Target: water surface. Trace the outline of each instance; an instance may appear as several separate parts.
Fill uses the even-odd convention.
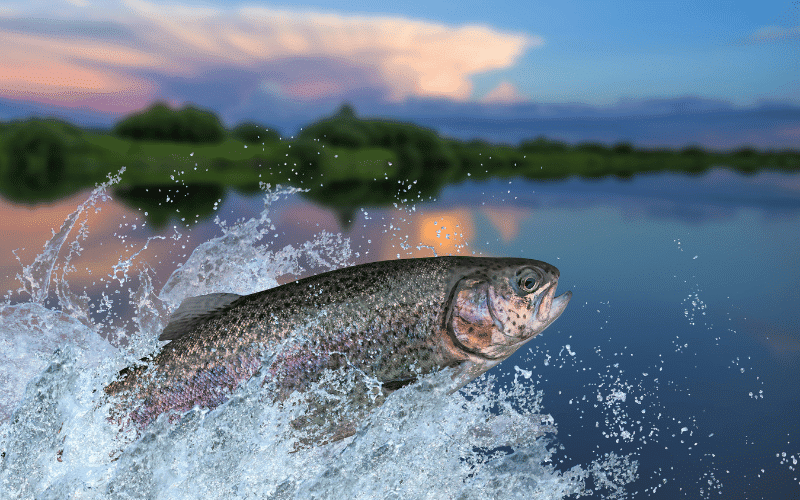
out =
[[[345,229],[332,211],[304,201],[299,192],[270,200],[268,218],[264,214],[264,195],[228,195],[215,210],[228,226],[178,213],[167,228],[154,230],[142,212],[100,198],[83,211],[55,261],[53,285],[40,303],[64,310],[64,282],[75,296],[85,292],[90,302],[82,323],[78,305],[67,318],[36,307],[14,278],[42,252],[42,245],[89,194],[31,210],[2,204],[3,229],[18,236],[0,246],[1,290],[12,290],[0,317],[4,356],[0,413],[6,420],[15,407],[23,422],[3,424],[4,450],[37,427],[36,468],[26,493],[97,498],[146,492],[162,498],[180,497],[176,485],[208,481],[207,497],[270,495],[283,499],[343,490],[353,497],[434,498],[438,495],[472,495],[476,488],[504,497],[564,498],[591,491],[596,498],[789,498],[800,494],[799,470],[800,336],[800,176],[766,172],[748,177],[715,169],[704,176],[657,175],[618,180],[544,182],[498,180],[447,187],[435,200],[361,209]],[[286,445],[282,438],[257,432],[288,417],[257,405],[257,387],[245,390],[239,403],[191,418],[178,430],[163,426],[150,439],[127,444],[113,463],[108,457],[120,445],[80,381],[96,386],[152,343],[163,308],[182,294],[259,289],[332,267],[382,259],[436,254],[526,256],[552,263],[561,270],[560,291],[572,290],[575,296],[563,316],[541,336],[489,373],[496,381],[490,390],[485,381],[469,387],[492,400],[462,395],[443,400],[422,386],[399,393],[346,449],[312,451],[295,458],[265,460]],[[509,421],[531,424],[485,444],[462,430],[500,413]],[[43,414],[53,421],[33,426],[34,402],[22,399],[24,386],[33,379],[32,388],[50,387],[54,398]],[[97,446],[82,451],[59,426],[89,426]],[[172,272],[187,260],[179,289],[161,290]],[[14,483],[17,463],[4,459],[2,476]],[[147,481],[132,480],[127,473],[136,467],[144,469]],[[414,200],[412,183],[399,186],[400,196]],[[191,267],[202,260],[213,263],[212,270]],[[130,334],[148,338],[120,344]],[[233,227],[237,219],[254,222]],[[409,418],[403,409],[417,408]]]

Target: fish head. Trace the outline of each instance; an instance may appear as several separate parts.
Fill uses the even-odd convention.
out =
[[[496,264],[484,269],[473,270],[458,281],[452,293],[451,312],[449,316],[449,332],[455,348],[485,361],[482,365],[487,369],[505,359],[525,343],[540,333],[561,315],[571,297],[571,291],[555,297],[559,274],[558,268],[544,262],[526,259],[499,259]]]

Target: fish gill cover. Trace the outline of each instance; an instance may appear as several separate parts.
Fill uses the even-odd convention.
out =
[[[448,372],[430,375],[396,391],[359,423],[354,436],[333,443],[299,449],[292,422],[308,410],[308,401],[294,394],[281,404],[270,404],[266,386],[256,376],[238,389],[226,403],[212,411],[195,408],[178,419],[160,418],[142,432],[117,427],[109,418],[110,405],[102,390],[121,370],[155,351],[169,313],[187,297],[216,292],[245,294],[276,286],[281,275],[338,269],[354,259],[347,238],[323,232],[301,245],[272,249],[269,238],[276,230],[269,217],[270,205],[282,197],[296,196],[297,188],[264,188],[264,211],[258,216],[228,225],[217,219],[221,234],[201,242],[187,258],[186,237],[175,227],[171,236],[151,236],[138,248],[124,242],[118,262],[96,279],[106,288],[96,300],[70,289],[71,261],[88,245],[102,244],[90,238],[90,218],[99,216],[109,186],[118,181],[122,172],[99,187],[67,218],[32,264],[21,266],[21,288],[8,296],[0,311],[0,498],[281,498],[564,498],[599,495],[605,498],[628,498],[626,486],[637,479],[637,463],[630,454],[599,453],[593,461],[562,470],[557,464],[557,424],[542,408],[543,395],[528,372],[515,366],[514,380],[502,385],[486,374],[450,396],[442,383]],[[323,397],[337,397],[337,390],[355,382],[350,375],[330,372],[311,389]],[[155,290],[161,259],[170,259],[176,268],[160,290]],[[620,423],[619,397],[606,400],[613,423]],[[155,239],[167,248],[166,254],[156,258],[144,252]],[[127,231],[143,231],[143,223],[126,223]]]

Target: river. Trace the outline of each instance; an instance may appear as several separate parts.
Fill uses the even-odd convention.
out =
[[[348,219],[285,188],[244,195],[230,192],[214,206],[218,221],[177,212],[166,226],[155,227],[142,210],[115,201],[111,189],[85,192],[52,204],[27,208],[0,201],[0,228],[8,237],[0,241],[0,288],[6,296],[0,310],[0,490],[3,498],[571,498],[788,498],[800,495],[800,324],[800,176],[766,171],[749,177],[714,168],[702,176],[663,174],[614,179],[543,182],[501,179],[448,186],[434,199],[417,198],[414,183],[400,183],[394,206],[360,208]],[[213,291],[252,292],[325,270],[371,260],[454,254],[527,257],[548,262],[561,269],[560,290],[575,294],[563,315],[542,335],[453,397],[441,394],[428,381],[399,390],[346,441],[293,453],[285,430],[294,410],[263,405],[258,384],[244,386],[230,403],[213,411],[192,411],[177,424],[161,422],[140,437],[121,435],[109,421],[98,391],[118,370],[152,350],[168,309],[184,297]]]

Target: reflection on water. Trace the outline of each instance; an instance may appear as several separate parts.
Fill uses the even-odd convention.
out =
[[[418,211],[372,207],[353,209],[352,220],[343,226],[338,209],[329,209],[298,197],[282,202],[274,209],[280,218],[281,236],[276,238],[276,244],[307,238],[319,231],[343,232],[364,247],[361,260],[366,261],[411,256],[442,255],[464,251],[464,245],[484,245],[475,230],[475,223],[488,222],[506,246],[526,236],[520,234],[521,223],[532,217],[552,218],[552,214],[539,212],[568,210],[577,213],[609,207],[629,219],[670,220],[694,226],[716,221],[733,220],[744,209],[756,209],[763,217],[780,220],[795,217],[800,209],[800,176],[766,172],[747,177],[724,169],[715,169],[703,176],[666,175],[640,175],[630,180],[607,178],[596,180],[574,179],[548,182],[495,180],[446,187],[436,201],[416,200]],[[92,222],[92,233],[108,243],[84,251],[72,279],[90,283],[91,275],[80,273],[85,268],[105,269],[118,256],[113,244],[123,239],[133,248],[155,234],[173,234],[191,228],[188,238],[201,241],[219,230],[211,219],[217,215],[232,219],[256,215],[260,209],[260,194],[242,195],[232,191],[227,193],[215,186],[167,188],[154,186],[147,193],[165,191],[157,197],[126,191],[117,199],[103,206],[103,216]],[[16,250],[24,263],[40,252],[42,244],[79,202],[87,197],[86,192],[55,203],[32,207],[16,205],[0,199],[0,229],[16,236],[0,241],[0,291],[16,288],[15,278],[20,266],[12,251]],[[123,228],[136,225],[147,228],[122,238]],[[581,227],[580,220],[574,219],[572,226]],[[187,251],[194,245],[188,240]],[[584,213],[586,220],[593,215]]]
[[[171,219],[179,219],[185,222],[187,214],[190,220],[202,218],[207,218],[213,214],[215,205],[224,197],[225,188],[215,184],[183,184],[179,187],[166,185],[145,187],[139,186],[115,189],[114,193],[116,200],[126,205],[140,211],[147,213],[146,220],[158,229],[162,229]]]
[[[638,479],[626,488],[632,498],[790,498],[800,494],[798,471],[792,460],[800,456],[796,434],[800,420],[795,408],[800,396],[800,268],[800,176],[768,173],[746,177],[717,169],[700,178],[675,175],[638,176],[630,180],[540,182],[499,180],[450,186],[433,202],[356,209],[346,230],[340,224],[341,214],[294,195],[270,205],[270,228],[259,240],[275,250],[311,240],[324,231],[349,237],[353,263],[401,257],[456,253],[531,257],[553,263],[561,269],[560,288],[574,290],[574,299],[565,313],[549,331],[491,372],[499,382],[520,391],[521,380],[542,391],[540,411],[552,416],[558,431],[554,438],[560,450],[552,455],[565,496],[590,469],[598,472],[629,454],[638,462]],[[135,255],[155,235],[131,269],[148,272],[156,291],[197,246],[221,234],[220,225],[181,209],[163,229],[150,223],[143,211],[111,201],[86,214],[88,237],[68,274],[72,290],[87,293],[94,305],[125,302],[107,282],[121,256]],[[305,457],[291,464],[298,476],[274,490],[291,497],[318,487],[327,492],[341,484],[330,478],[347,477],[346,485],[376,486],[358,474],[385,473],[403,457],[400,447],[382,447],[400,435],[375,431],[347,451],[349,461],[338,467],[335,459]],[[0,222],[18,237],[0,242],[1,289],[18,289],[14,276],[21,268],[11,251],[18,247],[21,262],[28,265],[84,196],[29,210],[2,202]],[[518,466],[537,467],[542,450],[522,449],[505,461],[488,462],[472,480],[484,485],[525,476]],[[229,222],[261,216],[264,196],[230,193],[210,212]],[[248,411],[202,416],[188,424],[215,443],[215,417],[236,429],[231,442],[248,442],[237,422],[256,411],[243,402]],[[414,399],[398,399],[378,417],[421,433],[425,422],[395,415]],[[238,454],[240,473],[261,470],[250,462],[256,455]],[[162,463],[161,448],[136,448],[153,463]],[[169,472],[190,481],[207,473],[187,465],[188,472]],[[413,441],[413,457],[425,455],[425,438]],[[191,450],[198,445],[185,436],[169,442]],[[463,419],[486,416],[474,406]],[[282,417],[264,413],[256,417],[273,423]],[[453,406],[442,415],[457,420],[461,418]],[[417,494],[432,486],[421,480]],[[373,459],[377,468],[358,468]],[[296,276],[275,276],[280,283]],[[518,404],[513,397],[498,404]],[[221,466],[218,456],[206,460]],[[611,496],[612,488],[595,497]],[[12,302],[26,299],[14,293]]]

